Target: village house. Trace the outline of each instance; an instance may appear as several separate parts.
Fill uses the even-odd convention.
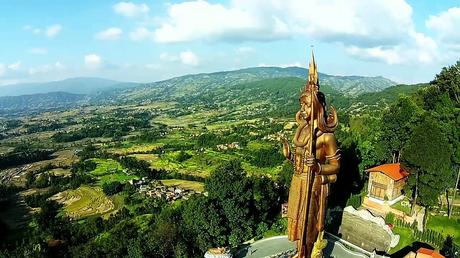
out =
[[[242,149],[241,148],[238,142],[233,142],[229,144],[220,144],[215,147],[219,150],[238,149]]]
[[[400,163],[391,163],[377,166],[366,170],[369,174],[368,192],[368,196],[371,200],[379,202],[386,201],[391,205],[403,198],[403,189],[408,177],[409,173],[400,167]]]
[[[442,255],[438,252],[430,249],[424,248],[420,248],[415,252],[411,251],[403,258],[444,258],[446,257]]]
[[[152,198],[165,198],[169,202],[173,202],[179,199],[189,199],[191,195],[196,194],[195,190],[185,189],[181,188],[177,186],[166,186],[161,183],[161,181],[155,180],[149,180],[146,176],[138,180],[130,180],[129,183],[137,188],[138,192],[146,195]]]

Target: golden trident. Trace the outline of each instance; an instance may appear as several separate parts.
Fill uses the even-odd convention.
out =
[[[313,150],[314,134],[314,113],[315,115],[314,106],[314,94],[317,94],[319,87],[317,68],[316,63],[314,57],[313,48],[311,54],[311,58],[309,64],[308,81],[305,87],[305,92],[310,92],[310,101],[311,105],[310,116],[310,136],[311,138],[309,142],[308,149],[304,150],[310,155],[315,155]],[[307,206],[302,209],[303,216],[300,217],[305,219],[301,221],[302,237],[299,239],[300,243],[299,242],[300,249],[298,252],[297,257],[301,258],[306,257],[305,243],[306,233],[306,229],[305,224],[308,217],[311,199],[313,184],[315,177],[315,172],[308,166],[307,176],[308,174],[308,190],[305,202],[303,203]]]

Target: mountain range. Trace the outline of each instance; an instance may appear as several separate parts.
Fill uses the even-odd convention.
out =
[[[302,79],[305,81],[299,84],[299,89],[303,87],[308,74],[308,69],[296,67],[281,68],[279,67],[259,67],[255,68],[249,68],[231,71],[227,71],[211,73],[206,73],[182,76],[162,81],[150,83],[142,84],[136,87],[114,90],[103,94],[109,101],[136,102],[147,100],[161,100],[185,97],[194,97],[202,95],[220,88],[231,90],[234,86],[246,83],[268,79],[293,77]],[[396,83],[383,77],[345,76],[336,76],[319,73],[320,84],[329,86],[333,89],[347,96],[356,96],[363,93],[370,92],[375,92],[396,85]]]
[[[277,67],[256,67],[230,71],[187,75],[150,83],[144,83],[122,82],[98,78],[76,78],[44,83],[19,84],[0,87],[0,97],[0,113],[6,113],[13,110],[27,110],[48,109],[85,104],[127,103],[134,104],[159,100],[166,101],[172,101],[201,98],[216,98],[220,94],[236,96],[230,91],[237,91],[243,94],[255,94],[259,91],[263,91],[265,86],[269,84],[273,93],[283,89],[284,80],[272,80],[279,78],[298,78],[294,80],[287,80],[290,86],[288,91],[292,93],[301,89],[305,84],[309,69],[294,67],[283,68]],[[361,94],[379,92],[390,87],[396,86],[396,83],[383,77],[347,76],[336,76],[320,73],[319,76],[321,89],[337,96],[341,99],[340,95],[353,98]],[[257,85],[257,91],[254,91],[254,85]],[[256,82],[264,82],[262,85]]]
[[[92,77],[80,77],[76,78],[71,78],[63,80],[40,83],[25,83],[0,86],[0,96],[15,96],[36,94],[41,93],[60,92],[64,92],[76,94],[94,94],[102,91],[137,86],[139,83],[124,82]]]

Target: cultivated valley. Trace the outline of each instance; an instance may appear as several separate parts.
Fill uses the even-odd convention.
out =
[[[283,157],[280,138],[293,138],[296,127],[294,116],[299,108],[299,92],[304,87],[308,71],[302,68],[260,67],[207,74],[188,75],[158,82],[144,84],[104,82],[100,80],[82,78],[46,84],[41,92],[28,92],[27,85],[22,88],[27,95],[0,97],[0,257],[202,257],[209,248],[225,246],[239,251],[245,241],[286,234],[286,221],[280,209],[287,199],[293,168]],[[400,237],[399,244],[387,252],[394,255],[417,240],[438,249],[451,250],[460,244],[460,195],[456,195],[455,180],[460,162],[460,112],[458,83],[460,63],[441,70],[433,81],[415,85],[399,85],[383,77],[337,76],[319,74],[320,90],[327,96],[327,104],[337,108],[340,123],[335,135],[342,154],[342,163],[337,182],[331,188],[325,225],[328,232],[338,235],[343,211],[346,206],[363,207],[368,191],[369,168],[386,163],[400,163],[410,173],[400,201],[388,206],[396,211],[379,213]],[[424,209],[423,233],[410,223],[411,209]]]

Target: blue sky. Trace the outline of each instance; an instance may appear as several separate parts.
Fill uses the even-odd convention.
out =
[[[314,45],[319,71],[335,75],[352,75],[383,76],[402,83],[428,82],[444,66],[455,63],[460,57],[460,8],[460,1],[350,0],[271,0],[189,1],[102,1],[0,0],[0,85],[23,82],[46,81],[82,76],[94,76],[126,81],[150,82],[190,73],[210,72],[258,66],[306,66],[310,45]]]

